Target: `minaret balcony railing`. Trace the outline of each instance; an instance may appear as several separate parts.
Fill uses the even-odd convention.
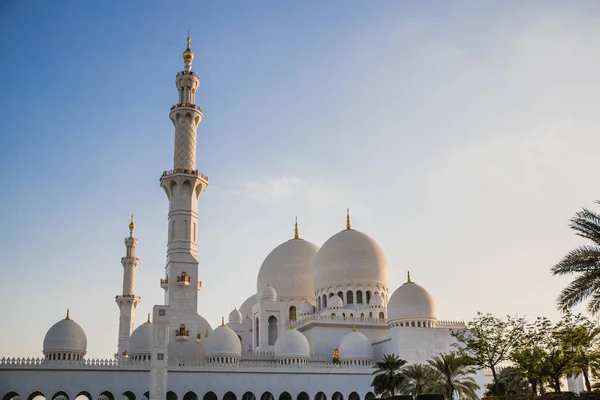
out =
[[[202,109],[198,106],[192,103],[177,103],[171,107],[170,111],[172,111],[177,108],[192,108],[197,110],[201,112],[199,113],[203,113]]]
[[[182,71],[178,73],[177,72],[177,76],[186,75],[191,75],[197,77],[199,76],[194,72],[192,71]]]
[[[189,330],[180,328],[175,331],[176,339],[181,340],[188,340],[189,338]]]
[[[128,298],[137,300],[141,301],[141,296],[131,295],[133,294],[123,294],[121,295],[117,295],[116,294],[115,299],[126,299]]]
[[[188,169],[180,168],[175,168],[177,169],[167,170],[169,171],[164,171],[160,179],[161,180],[161,182],[164,177],[172,175],[181,173],[184,174],[195,175],[201,178],[207,182],[208,182],[208,177],[197,170]]]
[[[190,285],[191,281],[190,276],[186,275],[180,275],[178,276],[177,277],[177,285],[182,286],[186,286]]]
[[[161,277],[160,282],[160,284],[161,288],[166,289],[168,286],[168,282],[169,282],[168,278],[162,279]]]
[[[202,337],[202,334],[201,333],[197,333],[196,336],[196,342],[200,342]]]

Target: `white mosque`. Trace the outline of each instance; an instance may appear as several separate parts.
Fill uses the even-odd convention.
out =
[[[176,75],[175,81],[179,96],[169,115],[175,129],[173,169],[163,172],[160,183],[169,200],[167,261],[160,285],[165,292],[164,304],[154,306],[152,317],[135,329],[135,310],[141,299],[134,293],[137,262],[133,215],[125,241],[126,252],[121,261],[124,270],[122,293],[115,297],[119,310],[118,352],[113,359],[86,360],[86,335],[74,316],[67,315],[48,330],[43,343],[43,357],[36,359],[0,359],[0,392],[5,400],[86,400],[142,399],[147,400],[361,400],[372,397],[372,364],[385,354],[394,353],[411,362],[423,362],[438,353],[450,351],[453,340],[450,330],[465,327],[462,322],[442,321],[437,318],[433,296],[408,276],[406,283],[395,289],[388,286],[388,262],[384,252],[373,238],[352,228],[349,214],[344,230],[335,234],[320,247],[301,237],[296,223],[294,236],[271,251],[262,264],[257,278],[256,291],[242,304],[229,313],[228,321],[213,329],[199,313],[197,296],[201,286],[199,279],[197,233],[199,197],[208,186],[208,178],[196,169],[196,130],[203,118],[202,110],[194,103],[200,77],[192,71],[193,54],[188,36],[187,49],[183,52],[184,70]],[[483,388],[483,372],[475,378]]]

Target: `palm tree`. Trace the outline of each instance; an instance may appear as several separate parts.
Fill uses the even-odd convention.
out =
[[[592,245],[583,245],[575,248],[565,255],[562,260],[551,269],[552,275],[576,274],[575,279],[566,287],[562,291],[557,300],[558,308],[563,311],[567,310],[589,298],[588,309],[591,314],[596,315],[600,308],[600,215],[583,207],[583,211],[577,212],[568,225],[578,235],[592,241]]]
[[[382,360],[378,362],[374,365],[375,370],[373,373],[374,377],[371,385],[374,389],[376,395],[388,393],[393,396],[402,383],[404,378],[401,372],[402,367],[407,363],[406,360],[401,359],[394,354],[387,355],[384,355]]]
[[[474,371],[468,366],[463,357],[459,357],[453,353],[442,353],[427,361],[437,374],[437,381],[431,389],[435,392],[443,393],[446,400],[454,400],[454,393],[458,393],[459,397],[474,400],[478,398],[476,392],[480,387],[475,382],[472,376]]]
[[[402,373],[404,377],[404,381],[401,386],[402,393],[414,396],[430,392],[430,388],[432,388],[437,380],[437,374],[430,366],[418,363],[416,364],[412,364],[403,368]]]

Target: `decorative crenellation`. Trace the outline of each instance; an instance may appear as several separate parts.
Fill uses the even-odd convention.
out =
[[[178,174],[182,174],[195,175],[199,177],[205,181],[208,182],[209,177],[196,170],[192,169],[180,168],[175,168],[170,170],[164,171],[160,179],[162,181],[163,178],[170,175]]]

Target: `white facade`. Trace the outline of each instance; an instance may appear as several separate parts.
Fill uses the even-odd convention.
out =
[[[118,352],[113,360],[85,360],[87,342],[83,329],[68,315],[49,330],[44,341],[44,359],[0,359],[0,392],[5,400],[20,398],[30,400],[41,394],[49,400],[72,400],[82,395],[90,399],[111,400],[125,396],[130,399],[238,400],[294,400],[361,400],[371,396],[372,364],[384,354],[394,353],[411,362],[423,362],[435,354],[450,351],[453,341],[449,329],[465,327],[461,322],[444,322],[437,319],[433,297],[423,288],[410,280],[394,291],[388,287],[388,262],[384,252],[374,239],[352,228],[348,214],[345,229],[331,237],[321,248],[300,237],[296,223],[294,236],[276,248],[265,258],[257,278],[257,292],[229,313],[228,323],[213,329],[198,312],[197,292],[201,287],[198,274],[198,199],[207,187],[209,179],[196,169],[196,131],[204,116],[194,101],[200,78],[191,70],[193,58],[188,39],[188,47],[183,54],[184,68],[175,78],[179,99],[169,113],[175,129],[173,169],[163,172],[160,182],[169,201],[166,268],[159,285],[165,292],[164,304],[154,306],[153,316],[134,330],[135,309],[141,299],[135,295],[135,274],[139,261],[135,254],[138,239],[133,236],[134,226],[132,217],[123,265],[123,291],[115,298],[119,308]],[[339,363],[333,363],[332,354],[339,349]],[[476,378],[483,387],[483,375]]]

